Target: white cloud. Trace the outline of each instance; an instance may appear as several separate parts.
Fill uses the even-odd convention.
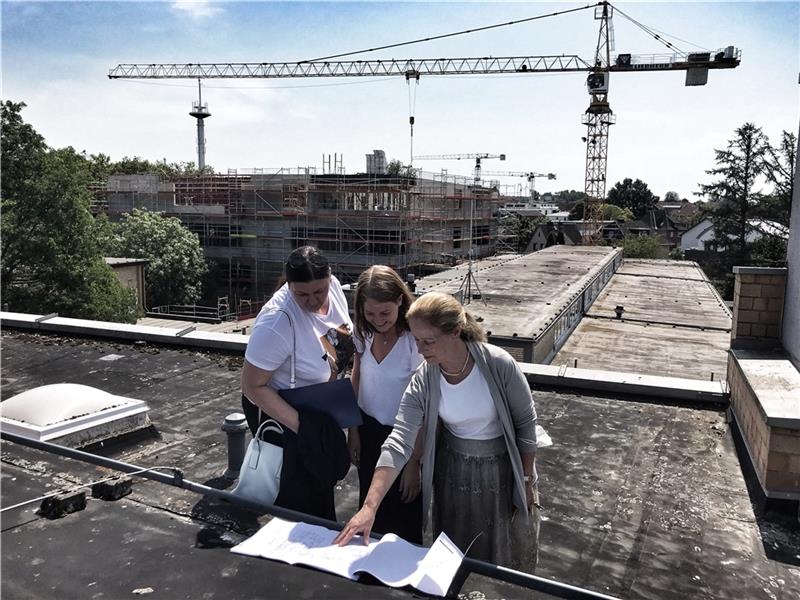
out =
[[[216,6],[206,0],[197,0],[195,1],[183,1],[173,2],[171,7],[174,12],[179,15],[188,17],[196,21],[207,19],[224,12],[220,6]]]

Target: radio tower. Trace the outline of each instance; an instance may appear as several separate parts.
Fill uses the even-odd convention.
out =
[[[188,114],[197,119],[197,150],[198,158],[197,162],[199,170],[203,170],[205,166],[205,148],[204,125],[204,119],[212,115],[208,110],[206,105],[202,103],[201,81],[198,77],[198,101],[192,103],[192,111]]]

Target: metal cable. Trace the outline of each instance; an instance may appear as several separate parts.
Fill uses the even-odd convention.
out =
[[[297,61],[299,64],[323,61],[336,58],[404,46],[408,45],[478,32],[537,20],[561,15],[584,10],[602,5],[601,2],[580,7],[528,18],[471,29],[448,33],[430,37],[365,49],[310,59],[302,61]]]

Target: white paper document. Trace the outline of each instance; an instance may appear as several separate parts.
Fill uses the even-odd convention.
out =
[[[425,593],[441,596],[445,595],[463,559],[463,554],[443,532],[430,548],[418,547],[393,534],[384,535],[380,541],[371,541],[368,547],[364,545],[360,536],[355,536],[347,546],[339,547],[332,543],[338,532],[323,527],[300,523],[295,523],[274,518],[253,536],[230,550],[235,553],[277,560],[291,564],[302,564],[355,580],[364,571],[391,587],[411,586]]]

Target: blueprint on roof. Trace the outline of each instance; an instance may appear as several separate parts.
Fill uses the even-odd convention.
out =
[[[338,532],[323,527],[274,518],[253,536],[230,550],[235,553],[277,560],[291,564],[301,564],[354,580],[362,573],[368,573],[386,585],[393,587],[411,586],[428,594],[440,596],[445,595],[463,559],[463,554],[443,532],[430,548],[416,546],[393,534],[384,535],[380,541],[373,541],[368,545],[363,545],[361,536],[357,536],[346,546],[340,547],[332,543]]]

